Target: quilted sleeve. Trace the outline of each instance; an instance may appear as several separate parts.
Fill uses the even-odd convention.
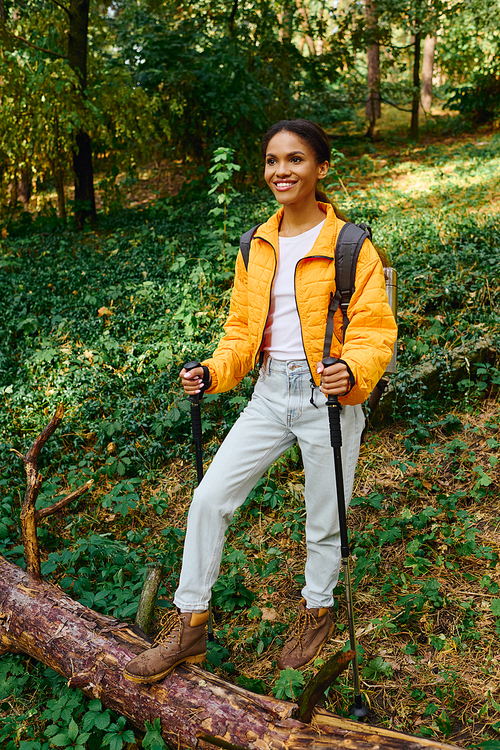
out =
[[[384,372],[391,358],[397,335],[397,326],[387,298],[383,268],[377,252],[370,241],[366,240],[359,255],[356,273],[355,291],[352,297],[347,313],[349,320],[341,356],[351,369],[356,383],[346,396],[340,398],[341,402],[347,404],[358,404],[366,400]]]
[[[238,253],[233,287],[228,318],[224,326],[224,334],[211,358],[206,360],[202,364],[208,366],[212,379],[211,385],[206,393],[220,393],[231,389],[253,368],[255,355],[248,332],[248,291],[247,287],[248,275],[241,254]]]

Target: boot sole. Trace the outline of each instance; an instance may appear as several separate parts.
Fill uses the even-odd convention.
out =
[[[123,675],[127,680],[139,683],[154,683],[164,678],[177,666],[184,663],[201,663],[205,661],[207,656],[207,652],[190,656],[179,660],[166,670],[157,674],[149,676],[141,676],[128,673],[125,667],[123,670]]]

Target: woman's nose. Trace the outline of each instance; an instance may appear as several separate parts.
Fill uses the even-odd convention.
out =
[[[281,162],[278,164],[277,173],[278,176],[285,176],[289,174],[290,174],[289,164],[285,161],[286,162]]]

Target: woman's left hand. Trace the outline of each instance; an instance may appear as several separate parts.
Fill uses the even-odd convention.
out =
[[[348,392],[350,385],[350,381],[349,372],[346,365],[342,362],[338,362],[325,368],[324,363],[320,362],[317,365],[317,372],[322,375],[320,389],[325,396],[332,395],[342,396]]]

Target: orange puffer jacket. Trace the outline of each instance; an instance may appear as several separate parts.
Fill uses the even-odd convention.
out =
[[[202,363],[209,369],[213,381],[206,393],[218,393],[231,389],[247,374],[257,361],[262,344],[264,331],[269,311],[272,287],[277,265],[279,227],[283,212],[282,208],[258,229],[252,241],[247,271],[240,251],[237,258],[235,277],[228,318],[224,327],[225,333],[212,357]],[[366,399],[384,372],[391,357],[397,334],[397,327],[387,299],[382,265],[377,252],[370,241],[366,240],[361,248],[356,269],[355,290],[347,312],[350,323],[342,346],[342,314],[339,308],[335,314],[331,356],[344,360],[354,374],[355,384],[347,394],[339,399],[343,404],[358,404]],[[317,364],[322,360],[328,309],[331,291],[335,291],[335,272],[334,251],[339,231],[345,223],[337,218],[330,204],[318,203],[319,207],[326,213],[326,220],[312,249],[296,266],[295,275],[296,302],[301,325],[303,343],[312,378],[318,386],[321,378],[316,371]]]

